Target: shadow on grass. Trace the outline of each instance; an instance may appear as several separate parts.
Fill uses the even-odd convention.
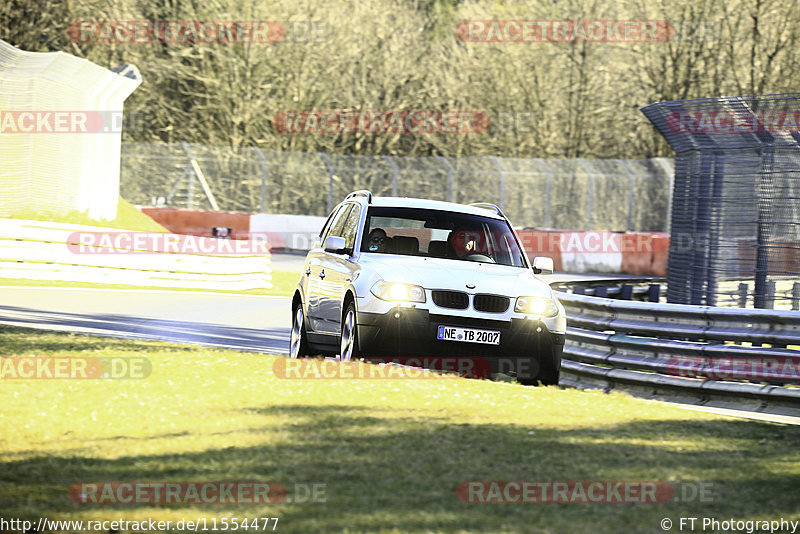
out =
[[[0,325],[0,333],[3,337],[2,343],[4,356],[13,355],[24,352],[28,352],[35,348],[36,353],[47,354],[57,351],[82,351],[91,352],[101,349],[117,350],[128,352],[143,352],[152,350],[156,347],[158,351],[178,353],[197,351],[196,347],[168,344],[159,345],[155,342],[150,342],[104,337],[88,336],[77,334],[80,336],[77,340],[72,333],[57,331],[43,331],[39,329],[4,325]],[[29,335],[36,335],[35,343],[28,338]]]
[[[46,456],[0,463],[0,508],[6,516],[32,518],[47,513],[50,518],[107,511],[109,507],[76,505],[67,498],[67,488],[76,482],[111,481],[277,481],[287,486],[291,498],[295,484],[327,484],[327,502],[265,506],[203,506],[201,515],[236,517],[280,517],[280,532],[376,532],[381,530],[455,532],[607,532],[658,531],[661,517],[796,518],[800,512],[797,498],[800,479],[796,467],[800,442],[800,428],[737,420],[674,420],[638,421],[617,425],[570,429],[536,426],[534,413],[529,426],[457,424],[441,419],[390,416],[396,412],[342,405],[325,407],[291,405],[242,410],[292,422],[279,430],[289,437],[274,445],[238,447],[232,437],[230,447],[187,453],[129,456],[111,460],[87,456],[58,457]],[[455,486],[467,480],[509,480],[564,481],[573,480],[701,482],[712,484],[707,500],[659,504],[465,504],[456,499]],[[117,506],[114,515],[121,517],[137,507]],[[147,515],[158,519],[160,509],[148,509]]]

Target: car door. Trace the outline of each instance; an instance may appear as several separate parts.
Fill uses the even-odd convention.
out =
[[[345,238],[346,246],[350,251],[349,253],[338,254],[330,252],[323,252],[322,266],[325,273],[324,283],[320,284],[326,288],[321,298],[319,314],[322,320],[320,326],[327,333],[339,335],[341,318],[343,313],[342,304],[345,292],[357,269],[357,265],[353,260],[352,255],[360,222],[361,209],[358,204],[353,204],[342,226],[335,229],[336,235]]]
[[[326,227],[322,231],[319,245],[309,252],[305,267],[305,274],[307,282],[307,291],[306,295],[307,305],[307,316],[310,329],[315,332],[324,332],[328,331],[324,326],[324,321],[321,315],[321,304],[325,297],[329,286],[325,282],[326,275],[323,264],[326,254],[324,250],[324,242],[328,235],[338,235],[333,232],[341,231],[347,214],[351,208],[351,204],[344,204],[335,210]]]

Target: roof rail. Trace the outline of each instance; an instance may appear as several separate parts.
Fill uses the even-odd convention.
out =
[[[345,200],[355,197],[357,197],[362,196],[367,198],[368,200],[368,204],[371,204],[372,200],[372,193],[368,190],[358,190],[351,193],[346,196]]]
[[[470,206],[490,210],[496,212],[500,216],[506,218],[502,211],[497,205],[489,203],[483,202],[477,202],[469,204]]]

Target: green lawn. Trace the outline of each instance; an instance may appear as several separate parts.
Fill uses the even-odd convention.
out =
[[[531,532],[598,533],[659,532],[662,518],[671,518],[676,526],[680,516],[750,519],[800,519],[800,428],[713,416],[625,395],[470,380],[280,380],[271,371],[276,356],[177,345],[2,328],[3,356],[146,357],[153,364],[150,378],[134,380],[0,380],[0,509],[3,517],[67,519],[171,519],[280,517],[277,532]],[[326,502],[261,505],[127,505],[77,505],[68,498],[68,487],[82,481],[279,481],[292,492],[295,484],[325,484]],[[712,502],[671,502],[664,504],[465,504],[454,493],[459,483],[468,480],[593,481],[656,481],[710,484]]]
[[[168,230],[130,203],[120,197],[116,217],[110,221],[102,221],[91,218],[84,213],[75,211],[62,216],[39,212],[34,210],[24,210],[15,212],[7,216],[8,218],[49,222],[67,223],[125,230],[148,232],[168,232]]]

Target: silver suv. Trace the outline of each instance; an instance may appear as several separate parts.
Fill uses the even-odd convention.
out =
[[[308,253],[301,278],[292,298],[291,358],[315,354],[338,354],[342,360],[358,359],[407,362],[412,358],[422,366],[435,368],[446,359],[470,362],[456,367],[467,375],[507,373],[525,384],[558,384],[566,327],[565,310],[539,275],[553,273],[552,258],[535,257],[532,266],[509,221],[495,205],[481,203],[468,205],[411,198],[375,197],[368,191],[355,191],[332,211],[321,231],[319,245]]]

